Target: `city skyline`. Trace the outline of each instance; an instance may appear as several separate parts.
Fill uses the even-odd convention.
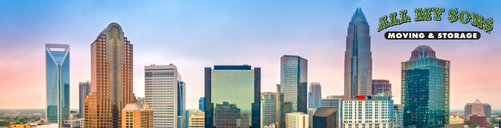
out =
[[[70,108],[78,109],[78,82],[90,80],[90,43],[95,39],[96,33],[111,22],[118,22],[126,31],[126,35],[134,44],[134,92],[137,96],[144,97],[144,66],[154,63],[163,65],[171,63],[178,65],[179,70],[187,84],[187,109],[198,108],[198,99],[203,96],[203,84],[203,68],[217,64],[251,64],[262,69],[262,92],[276,90],[275,85],[280,82],[279,57],[286,54],[298,55],[309,60],[308,82],[322,82],[322,98],[331,95],[343,95],[343,65],[346,30],[351,16],[357,7],[361,7],[369,22],[373,56],[373,79],[387,79],[391,81],[393,94],[400,94],[400,61],[408,59],[408,52],[419,45],[429,45],[439,52],[438,58],[446,58],[451,61],[451,109],[462,109],[465,104],[477,99],[490,104],[495,108],[501,108],[501,103],[493,97],[501,88],[495,71],[500,71],[501,58],[498,53],[501,44],[495,42],[500,39],[496,30],[487,34],[468,24],[442,22],[422,22],[395,26],[386,30],[463,30],[480,31],[483,37],[477,41],[388,41],[383,38],[383,32],[376,32],[377,18],[399,10],[429,7],[455,8],[477,12],[487,17],[498,17],[493,8],[500,4],[496,1],[481,7],[477,3],[467,4],[456,4],[451,1],[419,2],[411,4],[395,1],[394,6],[371,7],[372,3],[376,5],[390,4],[385,2],[374,2],[370,1],[345,3],[341,2],[315,3],[307,3],[293,2],[282,5],[278,2],[270,2],[259,10],[260,4],[249,5],[247,1],[222,3],[206,3],[215,7],[180,2],[166,3],[137,3],[125,2],[110,7],[112,10],[124,5],[140,4],[130,10],[121,12],[115,11],[109,16],[97,12],[109,9],[97,9],[112,3],[106,2],[102,6],[95,2],[63,2],[59,3],[45,2],[25,5],[21,2],[1,1],[0,6],[7,11],[0,11],[4,17],[0,17],[0,39],[4,41],[0,45],[0,71],[5,73],[0,75],[0,97],[20,97],[18,98],[1,98],[0,108],[43,108],[44,104],[44,87],[44,79],[43,56],[39,55],[47,43],[69,44],[72,49],[71,59]],[[132,12],[144,9],[140,5],[154,6],[143,13]],[[214,46],[243,49],[227,49],[216,51]],[[189,10],[196,7],[209,10],[205,12]],[[27,10],[15,9],[24,6],[34,7]],[[157,25],[171,30],[155,30]],[[167,10],[155,5],[173,6]],[[99,11],[89,11],[84,7],[91,7]],[[400,97],[396,96],[395,103],[400,103]],[[17,76],[33,78],[28,81]],[[65,5],[58,8],[48,9],[57,5]],[[188,53],[184,50],[201,52]],[[19,94],[23,91],[29,92],[29,94]],[[281,9],[272,9],[279,5]],[[338,13],[339,9],[347,12]],[[154,19],[159,16],[168,17]],[[181,16],[191,14],[196,16]],[[471,94],[465,97],[461,94]],[[408,12],[411,16],[415,12]],[[278,16],[283,19],[272,18]],[[302,50],[306,48],[315,50]],[[170,39],[161,38],[165,36]]]

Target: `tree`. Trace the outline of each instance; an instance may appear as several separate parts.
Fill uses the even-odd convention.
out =
[[[494,125],[491,125],[486,128],[495,128]]]
[[[475,128],[479,125],[476,124],[472,124],[474,125],[469,125],[469,128]]]
[[[470,121],[466,121],[465,120],[464,125],[469,125],[470,123]]]
[[[499,120],[497,120],[494,118],[492,118],[491,122],[495,124],[498,124],[499,122]]]

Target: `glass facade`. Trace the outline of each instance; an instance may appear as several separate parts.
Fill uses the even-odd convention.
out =
[[[403,121],[403,108],[402,104],[394,104],[393,115],[393,128],[404,128]]]
[[[264,92],[260,95],[262,95],[262,117],[262,125],[265,126],[266,126],[273,123],[274,124],[276,123],[277,119],[277,100],[276,93],[270,92]]]
[[[219,66],[215,65],[213,70],[209,68],[205,68],[205,111],[206,109],[205,118],[206,128],[222,128],[231,127],[250,128],[248,127],[256,128],[260,128],[260,104],[260,68],[255,68],[252,70],[250,66],[246,65],[240,66]]]
[[[204,101],[205,103],[205,97],[200,97],[199,102],[199,110],[202,110],[200,111],[205,112],[205,106]]]
[[[80,82],[79,85],[79,116],[80,118],[84,118],[84,100],[87,96],[88,95],[89,95],[91,88],[90,82]]]
[[[356,12],[353,15],[348,28],[348,34],[346,38],[345,64],[345,84],[344,91],[345,99],[356,99],[358,95],[372,95],[372,69],[371,46],[369,28],[368,22],[366,20],[365,16],[362,11],[361,8],[357,8]]]
[[[178,84],[177,82],[178,88],[178,101],[177,99],[178,103],[178,116],[184,116],[185,114],[186,106],[185,108],[186,104],[186,90],[185,83],[183,81],[179,80],[178,80]],[[179,79],[181,78],[179,74],[178,75],[178,79]]]
[[[285,55],[281,57],[281,79],[280,91],[281,95],[280,100],[280,113],[279,111],[280,121],[278,127],[283,128],[285,127],[285,114],[287,113],[298,112],[307,113],[307,60],[298,56],[292,55]]]
[[[69,127],[69,125],[63,122],[69,119],[70,110],[69,101],[70,97],[69,93],[70,87],[70,63],[69,45],[61,44],[46,44],[46,83],[46,104],[47,102],[46,110],[47,122],[59,124],[59,127]]]
[[[321,93],[321,87],[320,83],[311,83],[310,88],[310,92],[308,94],[309,104],[308,108],[319,108],[321,105],[321,98],[322,100]]]
[[[401,93],[402,97],[402,103],[404,106],[404,126],[413,126],[423,128],[440,127],[444,127],[445,124],[449,124],[449,109],[450,105],[449,90],[449,81],[450,61],[439,59],[435,57],[435,52],[428,46],[419,46],[412,53],[411,60],[402,63],[402,89]]]

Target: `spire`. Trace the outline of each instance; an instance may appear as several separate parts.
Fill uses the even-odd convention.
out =
[[[474,103],[477,104],[481,104],[481,103],[478,98]]]
[[[364,13],[363,13],[361,8],[357,8],[355,12],[352,17],[351,21],[366,21],[366,17],[365,17]]]

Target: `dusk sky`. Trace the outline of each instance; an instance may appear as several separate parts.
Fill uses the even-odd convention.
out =
[[[400,103],[401,91],[401,62],[409,60],[412,50],[419,45],[430,45],[436,52],[437,58],[451,61],[450,80],[451,109],[463,109],[466,103],[473,103],[476,99],[492,105],[493,109],[501,109],[501,102],[499,98],[501,90],[501,25],[501,9],[501,1],[461,1],[457,0],[405,1],[283,1],[252,0],[150,1],[126,1],[118,0],[96,1],[86,0],[76,1],[26,1],[0,0],[0,109],[26,109],[31,108],[44,109],[46,105],[45,43],[70,44],[70,67],[71,109],[78,109],[78,83],[90,80],[90,45],[102,30],[112,22],[120,24],[126,36],[133,45],[134,92],[136,96],[144,97],[144,67],[151,64],[162,65],[175,64],[187,86],[187,109],[198,109],[198,98],[204,96],[204,67],[211,67],[215,65],[237,65],[248,64],[254,67],[261,67],[262,92],[276,92],[276,84],[280,84],[280,57],[284,55],[298,55],[308,60],[308,86],[312,82],[320,82],[322,87],[322,98],[331,95],[343,95],[344,81],[344,57],[348,24],[357,7],[361,7],[370,25],[373,66],[373,79],[389,79],[392,87],[395,103]],[[387,31],[479,31],[482,35],[480,40],[386,40],[383,33]],[[471,25],[458,22],[451,23],[447,20],[448,10],[453,8],[474,12],[494,20],[494,30],[489,34]],[[406,9],[413,22],[395,26],[377,33],[378,18]],[[442,21],[430,21],[414,22],[414,8],[438,7],[446,9],[442,16]]]

